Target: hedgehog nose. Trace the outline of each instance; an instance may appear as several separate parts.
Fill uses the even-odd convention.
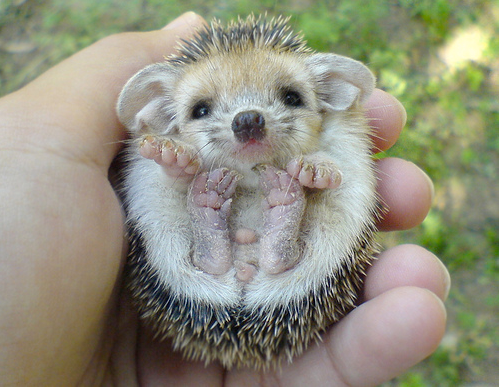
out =
[[[232,129],[237,140],[241,142],[247,142],[253,139],[258,141],[263,139],[265,136],[265,120],[263,116],[257,111],[244,111],[237,114],[234,118],[232,122]]]

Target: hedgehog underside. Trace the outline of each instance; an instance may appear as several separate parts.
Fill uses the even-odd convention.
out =
[[[218,308],[206,303],[195,302],[189,298],[176,296],[160,281],[158,273],[148,263],[143,241],[139,234],[132,225],[129,229],[130,250],[126,271],[127,282],[140,316],[159,340],[172,339],[174,349],[181,351],[187,360],[202,360],[207,363],[217,360],[226,368],[250,367],[257,369],[275,368],[299,355],[314,341],[320,341],[321,335],[327,327],[338,320],[355,307],[358,292],[363,280],[365,271],[370,264],[377,249],[373,230],[367,230],[361,238],[357,249],[341,269],[325,278],[321,287],[294,303],[280,306],[271,311],[265,310],[249,310],[241,306],[230,308]]]

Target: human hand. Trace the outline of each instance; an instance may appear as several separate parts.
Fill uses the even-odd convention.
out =
[[[367,274],[361,305],[329,330],[320,346],[313,345],[306,353],[280,372],[259,373],[248,370],[225,371],[217,364],[183,361],[178,353],[172,352],[168,343],[156,342],[140,327],[125,292],[121,292],[121,272],[126,254],[121,206],[108,179],[108,170],[126,135],[115,114],[115,101],[126,80],[145,65],[159,61],[172,50],[178,37],[187,37],[204,21],[193,14],[187,14],[160,31],[121,34],[105,38],[61,63],[24,88],[0,100],[0,167],[2,182],[0,190],[0,290],[0,372],[4,383],[24,385],[98,385],[102,384],[133,385],[276,385],[376,385],[402,372],[431,353],[444,334],[445,310],[442,303],[448,293],[449,275],[435,256],[420,247],[409,245],[396,247],[381,254]],[[380,180],[379,190],[390,210],[380,226],[382,230],[406,229],[419,224],[427,213],[432,197],[431,183],[415,165],[398,159],[379,160]],[[381,150],[388,149],[396,140],[405,120],[403,109],[390,95],[377,90],[366,106],[376,130],[375,145]]]

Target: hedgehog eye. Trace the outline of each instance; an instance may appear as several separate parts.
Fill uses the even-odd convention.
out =
[[[304,105],[303,101],[299,93],[293,90],[286,90],[283,95],[283,101],[285,105],[292,107],[300,107]]]
[[[208,102],[204,101],[200,101],[202,102],[199,102],[193,107],[192,112],[192,118],[195,119],[199,119],[203,117],[208,116],[211,112],[211,108]]]

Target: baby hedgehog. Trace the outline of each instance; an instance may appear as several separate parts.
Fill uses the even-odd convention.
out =
[[[285,18],[269,19],[251,16],[225,26],[216,21],[204,28],[191,40],[182,42],[177,54],[143,69],[129,80],[119,98],[117,110],[132,139],[127,149],[123,188],[130,248],[127,270],[128,283],[141,316],[160,339],[171,338],[174,347],[189,359],[221,362],[224,367],[249,367],[268,369],[301,354],[330,325],[354,307],[364,273],[376,249],[373,237],[379,209],[371,150],[370,131],[361,107],[374,89],[374,76],[361,62],[338,55],[312,52],[301,37],[291,31]]]

